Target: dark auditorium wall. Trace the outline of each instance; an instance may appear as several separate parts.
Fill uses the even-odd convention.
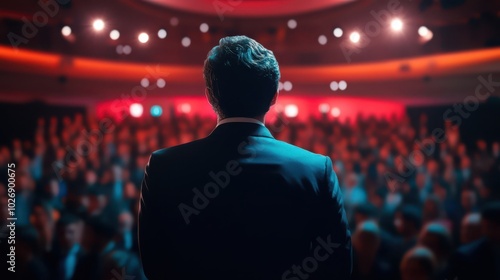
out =
[[[425,113],[428,117],[428,129],[429,133],[436,128],[443,128],[444,124],[444,120],[446,117],[459,126],[461,138],[468,148],[475,147],[475,139],[488,139],[489,144],[493,141],[500,141],[500,97],[490,97],[486,102],[482,103],[474,110],[468,110],[463,107],[463,103],[458,104],[463,108],[463,115],[466,117],[462,117],[458,111],[454,109],[455,104],[434,106],[407,106],[407,113],[414,127],[418,128],[420,114]]]
[[[6,103],[0,102],[0,118],[1,122],[0,129],[0,145],[11,144],[12,139],[17,138],[22,140],[27,139],[33,139],[38,117],[44,117],[48,123],[50,117],[54,116],[60,118],[64,116],[69,116],[71,117],[78,113],[82,114],[86,114],[86,108],[83,106],[52,105],[37,101],[33,102],[25,103]]]

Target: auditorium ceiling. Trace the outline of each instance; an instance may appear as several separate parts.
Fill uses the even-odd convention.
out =
[[[63,96],[81,97],[83,91],[90,100],[108,98],[139,83],[149,73],[147,69],[161,69],[167,85],[154,94],[203,94],[201,67],[208,51],[224,36],[244,34],[256,39],[274,52],[280,64],[283,80],[293,83],[293,89],[282,93],[292,95],[323,95],[340,94],[376,98],[396,98],[412,102],[419,98],[430,102],[462,99],[473,91],[479,75],[500,75],[500,1],[467,1],[447,0],[433,1],[385,0],[381,1],[365,0],[354,1],[342,0],[196,0],[188,1],[166,0],[43,0],[2,1],[0,8],[0,99],[37,95],[41,98]],[[330,90],[333,81],[347,81],[347,90],[341,92]],[[355,32],[361,35],[361,40],[353,44],[352,37]],[[102,20],[102,29],[96,30],[96,20]],[[141,43],[140,35],[146,33],[147,41]],[[394,25],[394,19],[399,20],[399,27]]]

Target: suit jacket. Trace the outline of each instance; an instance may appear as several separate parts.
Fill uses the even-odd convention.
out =
[[[500,279],[500,274],[498,252],[495,253],[496,247],[485,238],[483,238],[461,246],[457,250],[452,258],[452,265],[450,271],[451,271],[448,279],[472,280],[481,279]]]
[[[333,170],[331,158],[313,153],[273,138],[269,130],[262,125],[251,123],[226,123],[220,125],[206,138],[185,144],[153,152],[146,167],[141,189],[141,197],[139,215],[139,245],[144,272],[149,279],[291,279],[346,279],[350,278],[352,263],[351,238],[337,177]]]

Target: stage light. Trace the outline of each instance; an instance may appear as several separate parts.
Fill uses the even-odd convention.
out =
[[[345,90],[347,88],[347,84],[346,82],[342,80],[342,82],[341,80],[338,84],[338,88],[341,90]]]
[[[321,45],[325,45],[327,42],[327,37],[324,35],[320,35],[318,38],[318,43]]]
[[[360,36],[359,32],[355,31],[351,33],[349,37],[349,39],[352,41],[350,42],[357,43],[360,41]]]
[[[157,32],[159,33],[157,34],[160,39],[163,39],[167,37],[167,31],[165,29],[161,29]]]
[[[138,118],[142,116],[143,112],[143,106],[141,104],[137,103],[132,103],[129,110],[131,115],[132,116]]]
[[[156,83],[159,88],[164,88],[166,84],[165,80],[161,78],[159,78]]]
[[[187,114],[191,112],[191,105],[188,103],[184,103],[179,106],[179,111],[185,114]]]
[[[425,37],[429,34],[430,30],[426,27],[425,26],[421,26],[420,28],[419,26],[418,33],[421,37]]]
[[[339,89],[339,85],[336,81],[332,81],[330,84],[330,89],[333,91],[337,91]]]
[[[209,31],[209,25],[206,23],[202,23],[200,26],[200,31],[203,33],[205,33]]]
[[[283,84],[283,89],[286,91],[291,91],[293,87],[293,84],[289,81],[285,81]]]
[[[318,108],[321,113],[328,113],[330,109],[330,105],[326,103],[321,103],[323,104],[320,104]]]
[[[131,46],[127,45],[126,45],[124,46],[123,47],[123,53],[127,55],[128,55],[130,54],[132,50]]]
[[[147,43],[149,39],[149,35],[147,33],[143,32],[139,34],[138,37],[139,42],[143,43]]]
[[[292,118],[296,117],[298,114],[298,107],[294,104],[288,104],[290,105],[286,105],[284,111],[285,116]]]
[[[333,31],[333,35],[338,38],[342,37],[343,33],[343,30],[342,29],[337,27],[337,29],[336,27]]]
[[[418,30],[418,34],[420,35],[420,40],[423,44],[424,43],[432,39],[433,35],[433,32],[426,27],[424,26],[420,26]]]
[[[157,105],[153,105],[150,110],[151,116],[155,117],[159,117],[161,116],[163,111],[161,106]]]
[[[170,24],[173,26],[177,26],[179,23],[179,19],[176,17],[172,17],[170,20]]]
[[[97,19],[93,21],[93,26],[94,30],[99,31],[103,30],[105,26],[105,25],[104,21],[100,19]]]
[[[191,43],[191,39],[188,37],[184,37],[181,42],[182,46],[187,47],[189,47]]]
[[[396,19],[392,19],[391,24],[391,26],[392,30],[397,31],[401,31],[403,28],[403,22],[398,18],[394,18]]]
[[[118,45],[116,48],[117,55],[118,54],[123,54],[123,46],[122,45]]]
[[[112,40],[115,40],[119,39],[120,35],[119,31],[117,30],[112,30],[109,35]]]
[[[62,35],[65,36],[70,36],[72,32],[71,28],[68,26],[64,26],[61,30]]]
[[[279,80],[278,87],[278,91],[282,91],[284,86],[282,82],[280,81]]]
[[[297,26],[297,21],[293,19],[291,19],[287,22],[287,26],[291,29],[295,29]]]
[[[141,79],[140,83],[142,87],[146,87],[145,88],[149,86],[150,83],[148,79],[146,78],[142,78],[144,79]]]
[[[333,109],[332,107],[331,113],[333,117],[339,117],[341,113],[340,109],[338,107],[334,107]]]

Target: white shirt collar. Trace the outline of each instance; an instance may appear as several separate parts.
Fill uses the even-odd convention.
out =
[[[217,127],[222,124],[229,123],[241,122],[246,123],[255,123],[260,125],[265,126],[262,122],[258,120],[253,118],[239,117],[233,117],[229,118],[226,118],[221,120],[217,123]]]

